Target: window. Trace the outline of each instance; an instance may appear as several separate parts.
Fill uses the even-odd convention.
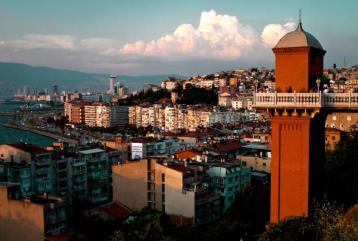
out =
[[[335,140],[335,136],[332,136],[332,140]]]
[[[263,166],[266,167],[266,163],[263,163]]]
[[[162,194],[162,202],[165,202],[165,194]]]
[[[165,175],[166,174],[162,173],[162,182],[165,182]]]
[[[165,190],[165,184],[162,184],[162,191],[164,194]]]

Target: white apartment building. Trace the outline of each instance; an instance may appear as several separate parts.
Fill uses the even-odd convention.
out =
[[[96,106],[94,105],[87,105],[84,107],[85,111],[85,124],[86,126],[95,127],[96,125],[96,116],[97,118]]]
[[[149,107],[135,106],[130,107],[128,115],[129,119],[129,124],[134,125],[137,127],[146,127],[150,125],[156,128],[170,132],[185,129],[193,130],[199,127],[209,127],[216,123],[228,124],[237,122],[241,117],[240,113],[232,112],[231,111],[223,112],[207,109],[195,109],[191,107],[175,106],[174,107],[170,106],[164,107],[160,105],[154,105]]]
[[[176,112],[174,107],[169,107],[168,105],[165,109],[165,125],[164,127],[165,131],[172,131],[176,129],[177,129],[176,122]]]

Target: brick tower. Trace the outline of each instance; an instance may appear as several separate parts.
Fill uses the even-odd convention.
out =
[[[325,153],[324,144],[324,128],[325,116],[319,108],[315,109],[296,108],[293,104],[290,108],[276,108],[271,112],[272,118],[272,156],[271,191],[271,210],[270,219],[273,224],[290,216],[307,216],[312,199],[321,195],[320,191],[323,168],[323,161]],[[278,92],[317,92],[316,79],[323,74],[323,59],[325,52],[317,39],[303,30],[301,20],[300,20],[296,30],[289,33],[282,37],[273,49],[276,59],[276,88]]]

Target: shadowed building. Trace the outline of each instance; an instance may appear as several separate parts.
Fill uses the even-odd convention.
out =
[[[19,184],[0,182],[0,241],[15,241],[19,240],[28,241],[38,241],[43,240],[47,237],[63,234],[66,230],[66,212],[64,199],[46,196],[34,196],[30,198],[20,199],[20,188]]]

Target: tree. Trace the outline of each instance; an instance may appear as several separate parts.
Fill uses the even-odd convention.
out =
[[[347,208],[354,204],[358,199],[358,161],[358,131],[353,131],[348,139],[341,141],[333,152],[327,154],[327,159],[325,165],[325,192],[327,199],[336,201],[340,204],[342,204]]]
[[[183,104],[193,105],[198,104],[203,104],[216,105],[218,101],[218,96],[215,90],[213,89],[208,90],[204,88],[199,88],[189,85],[187,85],[187,89],[183,90],[178,101],[178,103]]]
[[[47,124],[51,124],[49,125],[54,124],[54,118],[52,117],[48,117],[47,120]]]
[[[168,216],[164,213],[146,208],[144,208],[141,212],[134,215],[130,217],[128,221],[125,223],[123,228],[117,230],[109,237],[108,241],[172,241],[176,240],[175,236],[176,236],[175,226],[171,223]]]
[[[267,231],[262,234],[258,240],[261,241],[286,241],[317,240],[316,237],[317,230],[315,226],[310,219],[303,217],[293,217],[288,219],[283,222],[280,222],[276,225],[270,226]]]
[[[231,207],[227,211],[222,219],[219,223],[212,227],[209,238],[214,241],[219,240],[217,241],[233,240],[233,236],[237,241],[241,238],[245,240],[256,240],[256,236],[263,232],[269,219],[269,215],[270,195],[268,186],[257,184],[259,185],[249,185],[238,191]]]
[[[309,217],[291,217],[275,225],[272,225],[260,236],[259,241],[274,241],[293,240],[291,241],[308,240],[324,241],[335,240],[345,241],[354,240],[358,240],[358,207],[357,205],[349,210],[345,215],[342,206],[337,205],[335,202],[330,202],[325,200],[321,202],[314,202],[311,208],[310,215]]]

